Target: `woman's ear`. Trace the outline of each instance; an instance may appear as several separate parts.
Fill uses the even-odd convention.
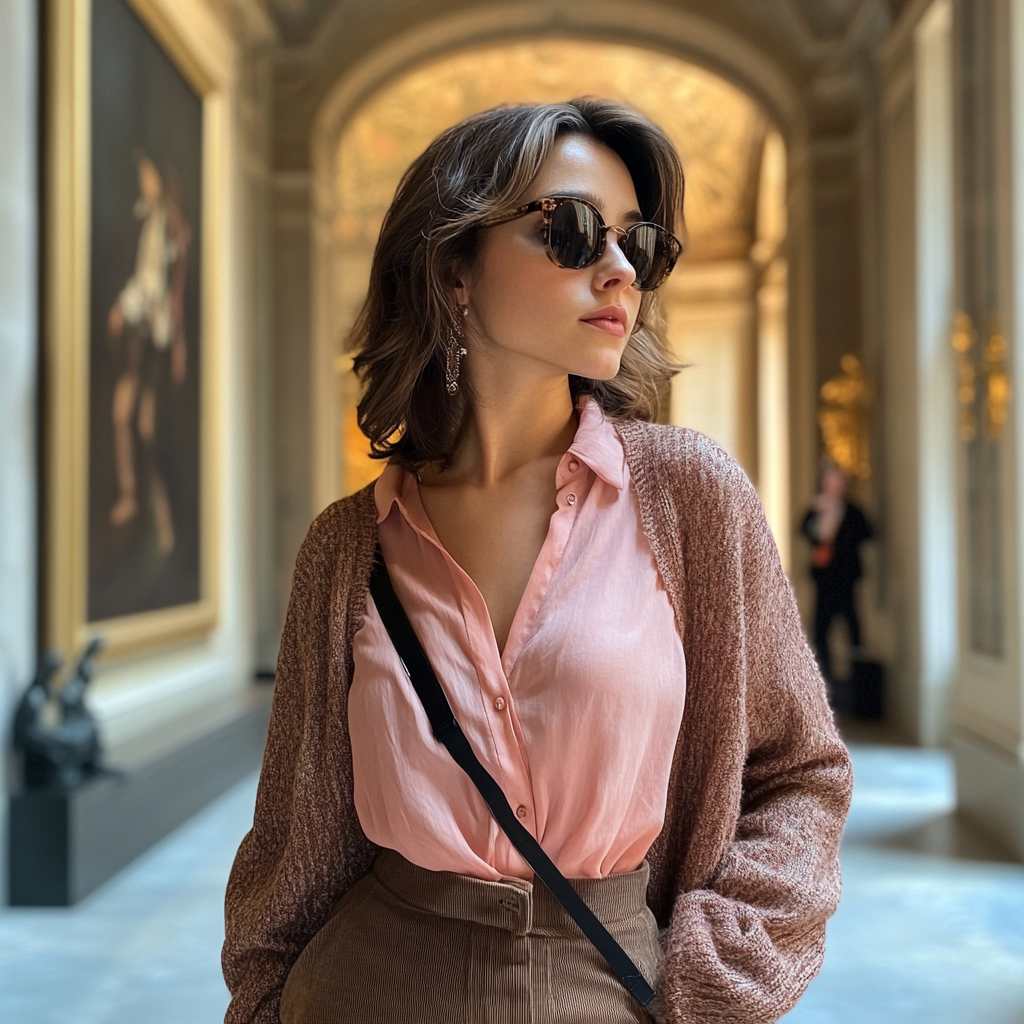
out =
[[[465,281],[465,276],[461,275],[456,278],[453,287],[453,291],[454,301],[457,306],[468,307],[469,303],[469,289]]]

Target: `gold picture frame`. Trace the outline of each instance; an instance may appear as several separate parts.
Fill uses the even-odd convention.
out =
[[[198,464],[190,470],[190,591],[188,599],[160,605],[159,579],[151,590],[157,605],[117,614],[93,614],[91,549],[90,490],[90,423],[96,423],[90,372],[94,357],[95,301],[91,294],[93,243],[92,120],[93,0],[49,0],[46,7],[44,282],[44,515],[42,633],[45,645],[69,657],[97,634],[106,640],[104,659],[115,659],[202,637],[215,628],[218,612],[218,464],[224,443],[217,430],[224,339],[219,337],[224,284],[223,190],[220,180],[226,143],[226,95],[159,0],[119,0],[144,28],[197,97],[200,106],[199,181],[195,285],[202,300],[192,303],[196,337],[192,341],[191,452],[198,449]],[[156,339],[146,353],[151,363],[160,357]],[[141,423],[140,398],[129,415]],[[131,564],[126,564],[123,578],[131,583]],[[165,525],[159,549],[167,549]],[[192,226],[185,221],[186,239],[192,237]]]

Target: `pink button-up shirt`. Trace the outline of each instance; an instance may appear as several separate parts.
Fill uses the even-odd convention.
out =
[[[671,606],[646,538],[619,437],[595,401],[583,399],[576,437],[556,469],[557,507],[513,621],[503,653],[499,653],[486,605],[476,585],[440,544],[421,503],[416,475],[390,464],[375,485],[380,543],[394,586],[473,750],[556,865],[567,877],[601,877],[638,868],[663,824],[670,769],[685,700],[685,661]],[[356,810],[366,837],[423,867],[493,880],[503,877],[531,878],[533,873],[496,824],[475,787],[432,734],[426,715],[369,597],[367,614],[353,641],[354,672],[349,699]]]

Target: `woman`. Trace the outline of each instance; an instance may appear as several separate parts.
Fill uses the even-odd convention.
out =
[[[531,832],[659,993],[652,1013],[675,1022],[773,1021],[793,1004],[821,963],[825,922],[839,900],[837,848],[850,794],[851,773],[762,510],[742,470],[710,441],[690,431],[650,425],[674,368],[659,337],[655,291],[679,254],[672,230],[681,215],[683,176],[670,141],[643,117],[611,103],[581,99],[567,104],[494,109],[444,132],[407,171],[383,226],[357,336],[365,393],[359,423],[387,467],[375,485],[330,507],[314,523],[298,558],[254,823],[239,852],[228,887],[225,974],[233,996],[227,1021],[645,1021],[651,1016],[623,987],[494,822],[475,787],[437,740],[367,588],[378,544],[402,603],[473,749]]]

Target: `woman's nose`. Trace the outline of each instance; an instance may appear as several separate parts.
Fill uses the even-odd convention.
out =
[[[620,242],[626,233],[625,229],[610,227],[607,231],[606,241],[604,251],[597,265],[603,278],[601,282],[602,288],[617,283],[620,279],[626,287],[632,285],[636,278],[636,272],[632,265],[626,257]]]

